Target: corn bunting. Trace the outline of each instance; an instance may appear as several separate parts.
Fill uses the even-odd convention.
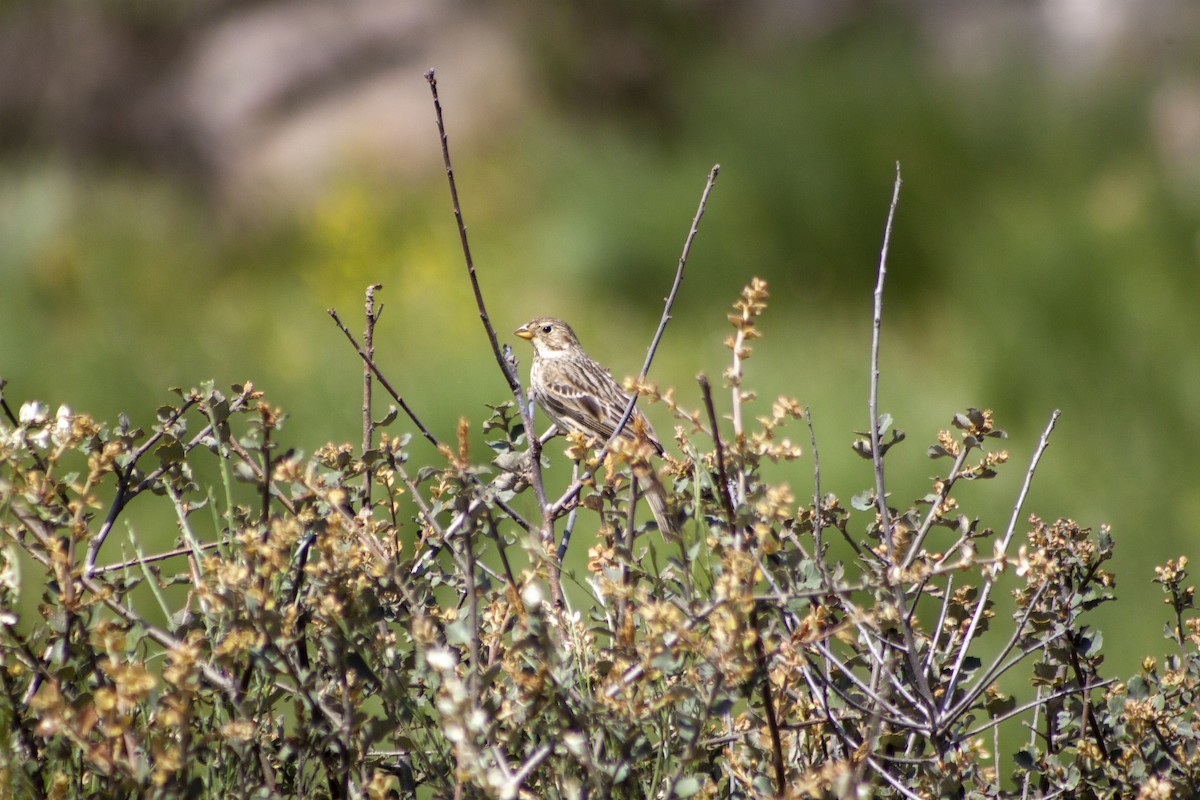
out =
[[[610,373],[585,353],[574,332],[567,323],[548,317],[539,317],[518,328],[514,335],[530,341],[534,349],[530,380],[534,398],[553,423],[564,433],[578,432],[605,442],[610,438],[630,399],[617,384]],[[670,536],[678,531],[667,508],[665,489],[651,468],[635,470],[639,483],[661,532]],[[620,435],[633,441],[642,437],[661,456],[664,451],[649,422],[636,407]]]

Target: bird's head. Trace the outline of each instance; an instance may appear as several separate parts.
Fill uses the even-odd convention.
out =
[[[547,358],[558,357],[580,347],[578,339],[569,325],[563,321],[547,317],[538,317],[513,331],[516,336],[530,341],[537,355]]]

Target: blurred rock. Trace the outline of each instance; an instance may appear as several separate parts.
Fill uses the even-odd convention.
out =
[[[460,147],[483,139],[518,116],[528,100],[523,63],[503,20],[478,3],[455,0],[295,0],[289,2],[211,3],[207,14],[153,20],[148,24],[76,3],[27,4],[0,21],[0,142],[9,147],[53,148],[86,159],[113,155],[192,175],[220,201],[242,212],[294,203],[311,194],[344,169],[383,170],[400,178],[442,168],[426,70],[436,68],[451,134]]]
[[[166,92],[180,107],[181,133],[193,141],[202,159],[219,178],[221,194],[237,199],[276,200],[313,191],[342,168],[383,169],[400,176],[442,168],[430,92],[423,75],[428,68],[436,68],[452,136],[460,143],[485,135],[519,114],[524,102],[520,59],[499,21],[472,4],[442,0],[329,2],[310,0],[266,6],[222,19],[193,44]]]
[[[899,21],[920,32],[936,68],[966,77],[1026,62],[1055,79],[1103,81],[1130,63],[1156,66],[1169,87],[1194,78],[1200,10],[1187,0],[1168,0],[1136,6],[1121,0],[1035,0],[1027,3],[964,4],[955,0],[826,3],[819,0],[709,0],[672,4],[619,0],[598,4],[564,4],[554,0],[191,0],[185,3],[146,3],[141,0],[9,0],[0,12],[0,148],[59,152],[84,160],[132,161],[190,176],[221,205],[241,214],[302,202],[347,167],[402,179],[441,168],[425,71],[438,70],[450,131],[461,154],[518,121],[532,102],[551,96],[571,117],[595,115],[670,131],[673,108],[688,101],[675,79],[718,48],[741,48],[748,56],[765,47],[797,47],[863,23]],[[1188,93],[1170,90],[1157,100],[1155,124],[1168,161],[1192,152]]]

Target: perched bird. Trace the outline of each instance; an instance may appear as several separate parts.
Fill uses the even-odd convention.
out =
[[[514,331],[515,336],[531,341],[534,351],[530,381],[535,401],[562,432],[579,432],[605,442],[611,437],[630,399],[607,371],[587,355],[571,327],[565,321],[539,316]],[[666,536],[678,533],[668,509],[665,489],[651,468],[637,473],[639,483],[661,532]],[[664,451],[649,422],[636,407],[621,433],[621,437],[633,440],[643,437],[661,457]]]

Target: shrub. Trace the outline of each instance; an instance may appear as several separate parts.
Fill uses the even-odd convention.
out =
[[[967,408],[928,448],[945,468],[924,497],[896,506],[886,492],[886,453],[906,438],[878,409],[872,380],[869,429],[852,447],[872,464],[873,484],[845,504],[823,486],[807,409],[788,396],[761,407],[742,374],[769,297],[766,284],[755,278],[730,313],[727,426],[704,376],[694,408],[639,376],[626,386],[645,402],[663,402],[676,419],[674,455],[655,465],[637,444],[567,439],[577,479],[555,500],[541,478],[544,456],[511,354],[500,348],[475,283],[480,312],[513,395],[481,420],[493,457],[471,454],[465,416],[452,443],[439,443],[372,364],[373,288],[368,292],[366,339],[358,350],[367,365],[363,446],[325,445],[307,456],[280,443],[283,414],[250,385],[181,391],[148,432],[29,401],[0,421],[0,660],[0,784],[10,796],[254,797],[1034,797],[1187,796],[1200,781],[1196,717],[1200,634],[1184,557],[1161,568],[1157,578],[1175,615],[1166,631],[1179,653],[1120,684],[1100,673],[1102,637],[1086,623],[1087,611],[1113,598],[1111,534],[1023,515],[1024,499],[1058,412],[1042,436],[1010,518],[995,529],[960,509],[953,491],[963,482],[989,479],[1008,461],[992,412]],[[169,505],[179,529],[178,548],[105,564],[111,533],[133,503]],[[637,476],[650,468],[669,485],[681,530],[665,539],[637,519]],[[812,445],[814,491],[808,502],[769,477],[769,464],[801,457],[795,437]],[[584,576],[563,570],[571,533],[585,519],[595,528]],[[999,726],[1025,724],[1029,744],[1001,758]],[[44,586],[36,617],[18,617],[18,594],[36,582]],[[377,380],[397,404],[377,423],[368,398]],[[995,620],[993,596],[1006,588],[1016,601],[1011,620]],[[926,544],[933,528],[947,529],[954,541],[940,552]],[[1024,693],[1008,697],[996,684],[1023,675]],[[887,236],[873,320],[878,341]],[[422,439],[395,432],[403,411]],[[22,558],[38,579],[16,580]],[[147,609],[132,596],[142,588],[155,600]],[[675,278],[677,289],[699,213]],[[567,602],[565,579],[583,601]],[[993,627],[1001,643],[980,642]]]
[[[1167,631],[1179,654],[1120,685],[1100,675],[1101,636],[1084,622],[1087,610],[1113,599],[1110,534],[1030,517],[1024,543],[1014,543],[1021,503],[999,533],[959,510],[952,493],[958,482],[990,478],[1007,461],[990,411],[967,410],[929,448],[948,468],[926,495],[901,509],[883,503],[874,486],[845,505],[830,493],[798,505],[789,486],[763,480],[763,465],[801,455],[784,432],[807,416],[798,401],[780,397],[750,426],[742,421],[754,398],[740,375],[768,292],[755,280],[738,300],[733,318],[730,430],[714,429],[715,403],[704,381],[703,408],[689,410],[643,381],[638,393],[673,410],[677,451],[664,467],[683,525],[674,542],[632,524],[637,448],[617,445],[602,459],[580,439],[567,446],[583,479],[579,499],[547,515],[568,526],[557,538],[509,504],[535,481],[520,415],[511,402],[497,404],[483,424],[497,456],[490,466],[471,459],[464,420],[456,447],[431,448],[384,430],[365,453],[346,445],[321,447],[310,457],[279,449],[280,414],[251,385],[183,391],[148,433],[29,402],[0,429],[0,504],[5,535],[4,608],[17,607],[16,550],[40,567],[45,586],[37,620],[3,619],[4,782],[11,793],[33,796],[385,796],[428,787],[434,796],[770,796],[991,797],[1018,790],[1027,796],[1174,796],[1200,781],[1194,725],[1200,636],[1182,558],[1157,575],[1176,616]],[[99,562],[107,536],[132,501],[170,503],[180,526],[179,549],[106,566]],[[570,608],[557,588],[560,544],[582,516],[592,516],[599,531],[589,549],[584,603]],[[988,749],[987,734],[1007,719],[1027,720],[1032,736],[1003,777]],[[854,447],[882,467],[887,448],[905,438],[885,421]],[[166,623],[156,626],[130,596],[143,583],[159,598]],[[996,688],[997,677],[1015,669],[1027,674],[1031,695],[1008,698]],[[993,619],[992,594],[1009,584],[1017,610],[1003,627]],[[943,553],[924,545],[935,526],[957,537]],[[1005,645],[981,657],[980,634],[999,627]],[[220,465],[217,486],[196,480],[203,458]],[[237,480],[254,488],[254,499],[230,502]],[[170,605],[162,590],[186,586],[185,602]],[[438,462],[415,467],[410,454],[420,446]],[[115,482],[115,495],[105,508],[97,495]]]

